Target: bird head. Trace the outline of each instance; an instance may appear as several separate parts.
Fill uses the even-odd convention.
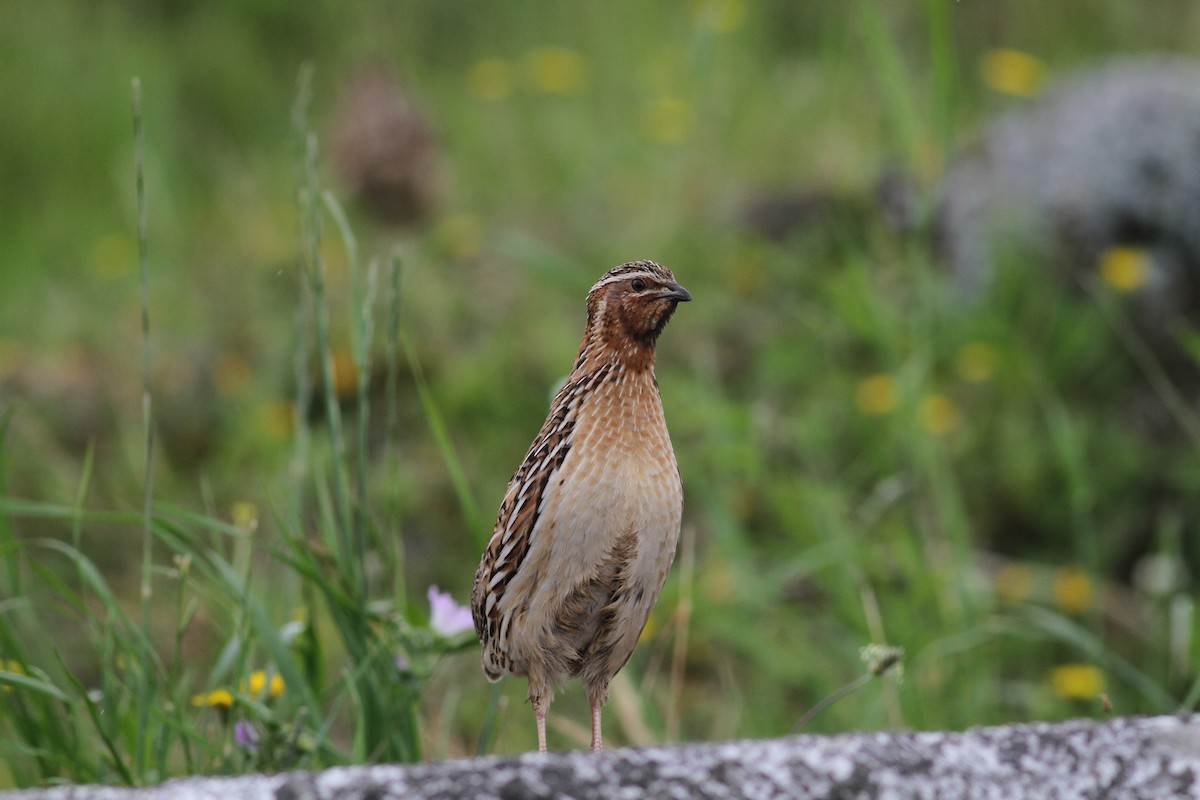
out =
[[[680,302],[692,300],[690,293],[677,282],[670,270],[652,261],[636,261],[621,265],[609,271],[593,285],[587,296],[588,331],[602,340],[611,347],[625,348],[638,352],[648,349],[652,352],[655,342]]]

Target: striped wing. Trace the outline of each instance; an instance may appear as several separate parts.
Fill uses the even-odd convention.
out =
[[[571,447],[572,434],[582,399],[609,374],[607,366],[580,377],[572,376],[555,397],[550,414],[510,483],[501,505],[495,527],[476,574],[472,595],[472,608],[475,630],[485,650],[485,671],[491,680],[499,679],[500,674],[487,667],[488,663],[506,671],[512,666],[508,658],[508,621],[501,613],[501,600],[528,553],[542,508],[542,501],[545,490],[565,459]]]

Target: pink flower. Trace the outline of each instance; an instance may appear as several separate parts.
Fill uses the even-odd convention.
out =
[[[247,751],[251,754],[257,754],[258,749],[259,733],[252,723],[244,720],[240,720],[235,724],[234,733],[235,743]]]
[[[472,630],[474,626],[471,610],[456,603],[450,594],[441,592],[437,586],[431,586],[428,591],[428,596],[431,609],[430,626],[433,631],[441,636],[449,638],[455,637],[462,633]]]

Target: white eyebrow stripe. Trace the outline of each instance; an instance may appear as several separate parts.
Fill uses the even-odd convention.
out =
[[[589,293],[612,283],[640,278],[653,281],[659,281],[663,280],[663,276],[646,270],[642,270],[634,272],[622,272],[617,274],[607,275],[595,283],[589,291]]]

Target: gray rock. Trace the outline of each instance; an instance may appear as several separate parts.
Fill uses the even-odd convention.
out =
[[[938,224],[939,243],[965,296],[978,297],[1007,258],[1027,260],[1034,271],[1045,269],[1069,284],[1091,279],[1103,252],[1118,245],[1140,248],[1148,257],[1150,276],[1133,301],[1143,327],[1162,329],[1181,315],[1200,318],[1200,63],[1180,58],[1121,59],[1065,80],[1031,106],[1005,114],[986,126],[978,146],[952,163],[944,181]]]
[[[591,798],[609,800],[652,798],[993,798],[1011,800],[1026,798],[1200,798],[1200,716],[1134,717],[981,728],[961,733],[887,733],[792,737],[778,740],[614,750],[600,754],[572,753],[455,761],[404,766],[337,767],[323,772],[174,781],[155,788],[136,790],[96,787],[64,787],[3,795],[4,800],[343,800],[486,798],[512,800],[527,798]]]

